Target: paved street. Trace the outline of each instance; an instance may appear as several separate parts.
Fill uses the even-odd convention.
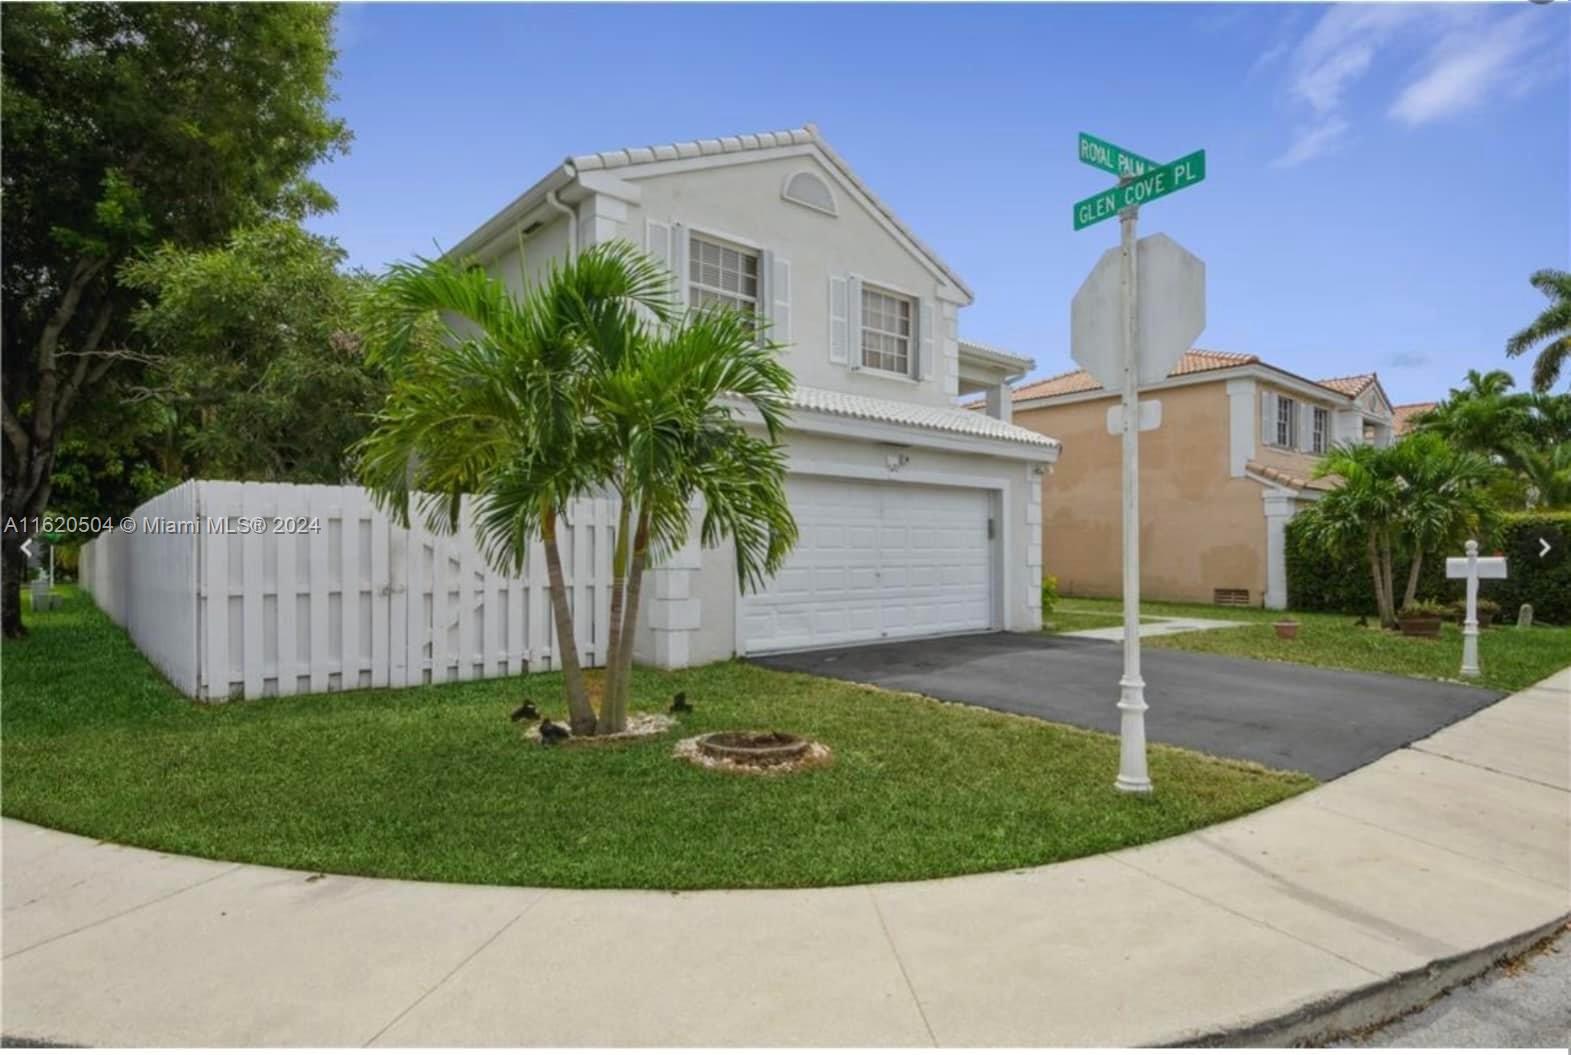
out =
[[[1463,685],[1154,649],[1143,652],[1148,739],[1331,779],[1347,773],[1454,722],[1501,698],[1499,692]],[[1117,644],[1041,634],[986,634],[778,655],[755,660],[765,666],[873,684],[1111,732],[1118,731],[1117,684],[1122,672],[1122,650]]]
[[[1341,1046],[1366,1047],[1437,1048],[1447,1047],[1566,1048],[1571,1042],[1571,934],[1565,934],[1549,949],[1492,972],[1448,994],[1426,1008],[1370,1034],[1344,1042]]]

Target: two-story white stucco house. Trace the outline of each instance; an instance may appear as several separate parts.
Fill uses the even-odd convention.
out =
[[[453,248],[523,289],[552,259],[616,238],[642,246],[671,266],[682,301],[692,306],[726,302],[766,317],[796,381],[789,437],[789,497],[801,538],[785,569],[761,592],[740,595],[730,548],[700,551],[696,543],[650,575],[636,650],[639,661],[672,668],[746,654],[994,629],[1033,630],[1040,627],[1042,475],[1060,453],[1058,441],[1009,423],[1009,383],[1030,371],[1032,361],[958,339],[958,314],[974,298],[966,284],[875,195],[811,127],[572,156]],[[986,392],[991,415],[958,408],[957,394]]]

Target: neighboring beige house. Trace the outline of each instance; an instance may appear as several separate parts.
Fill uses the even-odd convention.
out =
[[[1400,404],[1393,406],[1394,428],[1397,436],[1405,435],[1412,428],[1413,420],[1417,417],[1434,409],[1438,404],[1434,402],[1417,402],[1419,403]]]
[[[1311,381],[1251,356],[1193,349],[1164,381],[1142,389],[1142,397],[1162,402],[1161,426],[1140,437],[1141,592],[1152,599],[1226,603],[1282,608],[1286,606],[1285,523],[1326,489],[1323,482],[1311,479],[1314,463],[1333,443],[1362,440],[1385,446],[1393,437],[1394,412],[1375,374]],[[1062,441],[1063,455],[1043,484],[1043,572],[1056,576],[1062,593],[1111,597],[1121,593],[1121,535],[1120,440],[1107,431],[1107,415],[1118,399],[1081,370],[1022,386],[1013,392],[1013,422]]]

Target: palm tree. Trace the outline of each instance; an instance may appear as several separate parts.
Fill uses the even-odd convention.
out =
[[[1414,431],[1437,434],[1462,450],[1502,456],[1523,439],[1530,425],[1531,397],[1524,393],[1510,392],[1515,383],[1510,374],[1502,370],[1483,372],[1468,370],[1464,387],[1451,389],[1446,399],[1414,421]]]
[[[489,563],[501,571],[520,575],[532,539],[542,539],[569,718],[575,734],[593,732],[596,722],[579,661],[557,539],[557,523],[568,502],[604,479],[604,450],[585,421],[599,360],[596,340],[639,328],[641,310],[661,321],[669,317],[668,274],[661,266],[626,245],[601,245],[556,265],[522,298],[480,268],[445,260],[396,265],[379,285],[367,310],[367,352],[391,375],[391,393],[357,450],[360,479],[379,503],[407,527],[413,505],[433,532],[457,530],[463,496],[474,495],[478,537]],[[416,337],[435,329],[443,339],[422,343]]]
[[[1381,626],[1394,626],[1395,616],[1392,553],[1396,537],[1401,495],[1389,450],[1365,444],[1339,444],[1323,456],[1313,472],[1316,478],[1339,477],[1338,485],[1302,514],[1308,537],[1328,553],[1341,557],[1361,552],[1369,566]]]
[[[1541,393],[1549,390],[1556,382],[1567,359],[1571,354],[1571,272],[1551,268],[1537,271],[1530,276],[1529,282],[1552,302],[1535,320],[1508,340],[1506,350],[1507,356],[1518,357],[1542,342],[1548,342],[1538,351],[1532,374],[1533,388]]]
[[[1516,453],[1516,463],[1527,484],[1529,508],[1541,507],[1552,509],[1571,508],[1571,439],[1547,448],[1524,445]]]
[[[792,379],[778,359],[779,346],[761,337],[756,319],[732,310],[709,310],[687,316],[674,326],[629,345],[596,386],[593,408],[613,455],[613,482],[622,497],[618,541],[613,557],[612,641],[598,731],[611,734],[625,728],[634,630],[644,574],[651,560],[683,546],[688,540],[694,499],[701,500],[700,543],[710,548],[731,537],[740,588],[758,588],[779,568],[798,537],[784,492],[786,464],[779,438]],[[752,433],[737,412],[744,409],[757,418],[764,435]]]
[[[518,574],[533,539],[542,538],[571,725],[575,735],[620,733],[626,726],[632,652],[645,568],[688,542],[693,499],[703,499],[700,539],[707,548],[732,538],[741,585],[754,588],[779,569],[797,536],[784,493],[785,459],[779,440],[792,379],[778,359],[779,346],[761,337],[757,320],[726,308],[672,318],[665,267],[625,243],[606,243],[554,268],[521,298],[479,268],[430,261],[394,269],[383,285],[370,342],[393,376],[391,395],[360,449],[361,477],[376,497],[406,521],[412,502],[435,530],[456,530],[463,496],[473,496],[475,535],[490,565]],[[597,716],[579,666],[555,533],[557,518],[572,497],[611,490],[621,499],[614,540],[606,673]],[[409,335],[441,313],[443,340],[423,354],[411,353]]]
[[[1397,521],[1402,540],[1411,557],[1403,607],[1414,603],[1421,571],[1426,555],[1437,555],[1468,538],[1486,534],[1496,512],[1488,487],[1499,471],[1488,457],[1471,451],[1457,451],[1437,435],[1421,433],[1406,437],[1389,450],[1388,461],[1396,476],[1401,499]]]

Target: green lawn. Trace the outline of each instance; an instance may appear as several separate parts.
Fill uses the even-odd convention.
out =
[[[422,688],[196,706],[178,695],[84,596],[68,590],[60,611],[29,616],[31,637],[3,648],[3,813],[66,831],[168,851],[311,870],[435,880],[576,887],[681,888],[808,886],[920,878],[1036,865],[1160,839],[1260,808],[1312,786],[1312,779],[1160,746],[1150,751],[1157,792],[1147,800],[1114,792],[1118,744],[1111,736],[730,662],[683,672],[638,672],[634,709],[662,709],[673,691],[684,688],[697,711],[674,733],[641,743],[546,749],[528,742],[506,716],[525,690],[560,716],[556,675]],[[668,756],[679,736],[724,727],[787,728],[823,740],[836,752],[830,768],[773,779],[697,770]]]
[[[1241,621],[1245,626],[1143,639],[1143,646],[1308,664],[1315,666],[1459,681],[1462,640],[1459,626],[1446,624],[1439,639],[1409,638],[1373,627],[1359,627],[1354,616],[1319,613],[1283,613],[1254,608],[1151,602],[1141,604],[1142,615],[1197,617]],[[1509,692],[1524,688],[1571,664],[1571,629],[1539,626],[1520,631],[1512,624],[1482,631],[1479,643],[1481,675],[1475,683]],[[1090,613],[1105,612],[1112,619],[1122,610],[1119,599],[1062,598],[1061,605]],[[1278,640],[1271,623],[1290,614],[1301,623],[1297,640]]]
[[[1082,608],[1073,603],[1057,605],[1044,619],[1044,630],[1054,633],[1062,633],[1122,626],[1122,615],[1120,607],[1104,610],[1099,606]],[[1155,620],[1142,616],[1141,623],[1151,623]]]

